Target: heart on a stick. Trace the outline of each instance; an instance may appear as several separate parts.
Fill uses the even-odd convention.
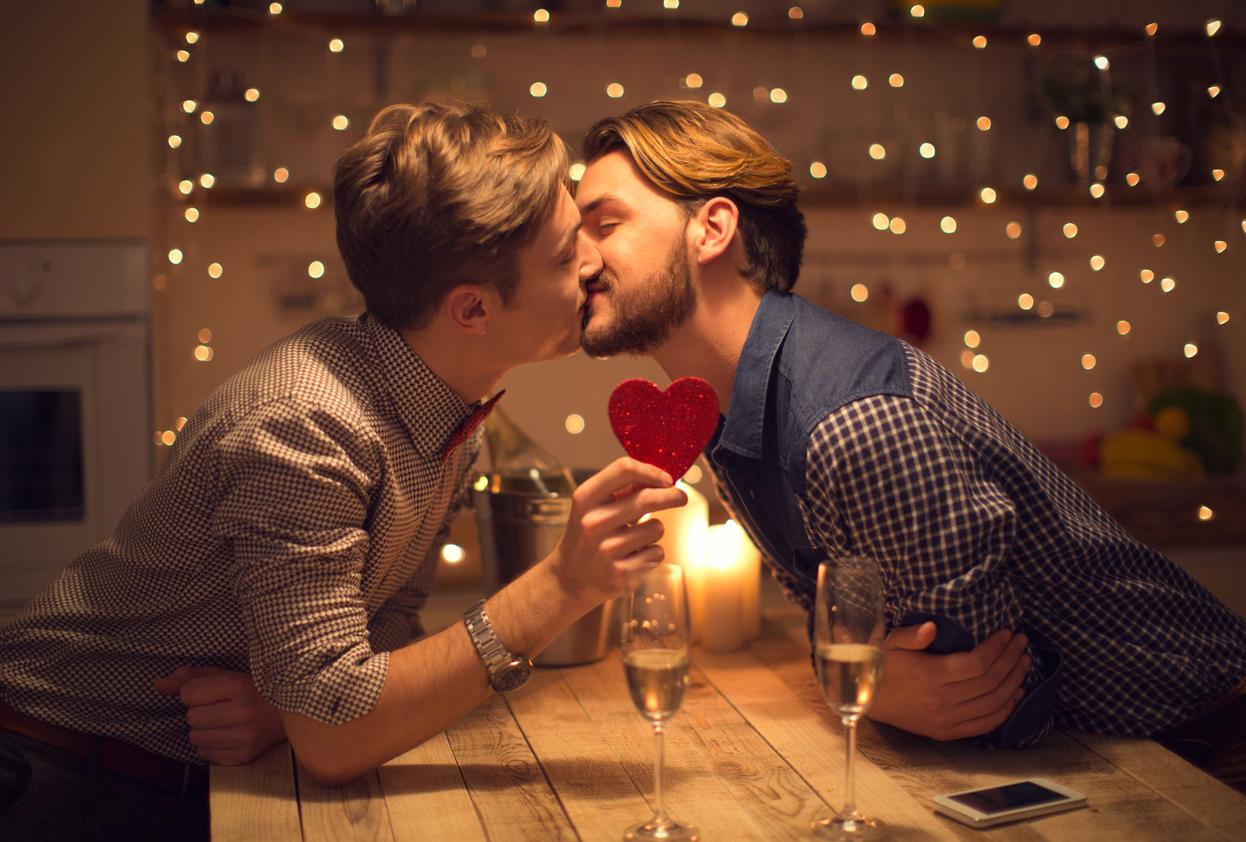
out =
[[[628,455],[638,460],[661,468],[677,481],[686,473],[716,431],[719,415],[718,398],[712,386],[701,378],[685,377],[675,380],[663,393],[655,384],[643,379],[630,379],[619,383],[609,399],[608,410],[612,429]]]

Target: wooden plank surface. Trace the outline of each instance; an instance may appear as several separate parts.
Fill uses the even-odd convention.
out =
[[[384,765],[378,772],[395,842],[424,842],[428,840],[454,840],[458,842],[484,842],[487,837],[469,794],[446,735],[442,733]]]
[[[1161,839],[1222,840],[1227,835],[1204,815],[1196,815],[1171,800],[1158,796],[1154,788],[1121,767],[1138,751],[1184,763],[1152,741],[1105,737],[1095,738],[1103,748],[1114,747],[1115,761],[1092,750],[1069,734],[1054,730],[1039,746],[1022,750],[995,750],[979,747],[973,739],[940,744],[873,722],[863,722],[859,741],[860,751],[932,811],[934,796],[965,789],[995,785],[1029,777],[1045,777],[1086,793],[1090,808],[993,829],[990,834],[1000,839],[1052,840]],[[785,634],[775,634],[773,629],[749,647],[813,712],[829,717],[809,663],[804,625],[787,616],[777,624]],[[1233,814],[1233,799],[1246,800],[1199,770],[1184,764],[1188,788],[1226,796],[1223,811]],[[940,816],[939,820],[964,838],[979,838],[979,834]],[[802,652],[801,658],[791,659],[791,646]]]
[[[383,795],[377,771],[373,770],[340,787],[324,787],[314,781],[301,766],[296,763],[299,805],[305,842],[392,842],[393,836],[386,801]]]
[[[297,842],[302,839],[293,767],[293,757],[288,744],[283,741],[267,751],[251,763],[239,766],[212,766],[210,772],[211,835],[213,842],[249,842],[260,839],[270,842]]]
[[[502,697],[496,694],[445,733],[472,801],[489,838],[493,840],[541,840],[547,842],[576,839],[576,833],[524,736]]]

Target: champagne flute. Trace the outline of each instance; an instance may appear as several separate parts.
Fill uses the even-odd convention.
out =
[[[885,835],[885,825],[879,820],[865,816],[856,809],[854,787],[854,762],[858,719],[868,710],[882,675],[882,642],[884,635],[881,580],[877,564],[870,558],[849,557],[833,562],[824,562],[819,566],[815,610],[816,669],[825,702],[842,717],[847,734],[844,807],[836,816],[812,822],[814,836],[822,839],[849,840],[877,839]]]
[[[667,816],[663,803],[663,726],[678,710],[688,683],[689,624],[683,569],[677,565],[663,564],[647,573],[627,597],[622,627],[621,648],[627,681],[633,702],[638,710],[652,725],[655,739],[654,813],[651,819],[626,829],[623,840],[682,840],[694,842],[698,839],[698,829]]]

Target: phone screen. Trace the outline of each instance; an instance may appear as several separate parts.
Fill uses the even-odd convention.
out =
[[[1067,796],[1029,781],[1025,781],[1012,784],[949,796],[953,800],[985,814],[993,814],[1065,800]]]

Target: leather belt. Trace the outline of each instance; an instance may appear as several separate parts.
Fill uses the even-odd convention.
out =
[[[209,772],[207,766],[182,763],[122,741],[65,728],[34,718],[14,709],[0,699],[0,729],[35,740],[97,764],[104,769],[160,789],[164,791],[183,795],[204,790],[208,782]]]

